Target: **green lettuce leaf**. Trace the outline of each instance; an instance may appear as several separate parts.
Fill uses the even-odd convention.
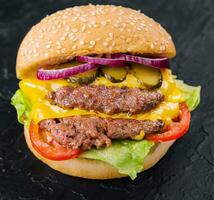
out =
[[[22,91],[22,90],[18,89],[20,90],[17,90],[16,92],[11,99],[11,104],[16,108],[18,121],[22,124],[28,123],[29,121],[29,117],[31,109],[31,104],[29,100],[27,98]]]
[[[143,165],[144,159],[149,152],[154,143],[146,140],[137,141],[125,140],[121,140],[119,141],[115,141],[110,147],[106,148],[98,149],[93,149],[85,152],[80,156],[82,157],[90,159],[94,159],[103,161],[108,163],[114,166],[118,169],[120,173],[129,175],[130,176],[132,180],[136,178],[137,174],[143,170]]]
[[[198,106],[200,102],[200,98],[201,86],[192,86],[188,85],[181,80],[176,80],[176,84],[182,92],[184,98],[190,111],[192,111]]]

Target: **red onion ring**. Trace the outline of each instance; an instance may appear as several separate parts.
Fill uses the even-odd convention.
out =
[[[111,58],[102,58],[86,56],[78,56],[77,55],[76,60],[82,62],[86,62],[103,65],[112,66],[123,66],[127,64],[127,62],[132,62],[142,64],[155,68],[168,68],[169,66],[169,59],[167,58],[149,58],[137,56],[135,56],[127,54],[121,54],[117,53],[119,54],[113,54],[112,53]]]
[[[85,63],[87,64],[82,64],[77,66],[73,66],[68,68],[56,69],[49,69],[51,70],[40,68],[37,72],[37,78],[40,80],[48,80],[57,79],[66,78],[70,76],[85,72],[90,70],[98,68],[97,67],[97,65],[93,63]]]
[[[120,60],[112,58],[101,58],[97,57],[83,56],[77,56],[76,59],[77,61],[91,63],[102,65],[114,67],[115,65],[115,67],[118,66],[124,66],[128,63],[126,61],[122,60]]]
[[[120,60],[132,62],[147,65],[145,66],[149,66],[155,68],[169,68],[170,65],[169,60],[168,58],[149,58],[137,56],[135,56],[127,54],[113,54],[112,53],[111,58],[117,59],[115,60]]]

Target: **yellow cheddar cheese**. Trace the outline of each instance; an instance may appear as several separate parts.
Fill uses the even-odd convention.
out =
[[[112,115],[108,115],[103,113],[96,113],[92,111],[89,111],[76,108],[74,109],[63,109],[57,106],[51,104],[44,98],[48,91],[52,91],[64,86],[71,85],[71,83],[69,83],[65,80],[55,80],[43,81],[36,79],[25,79],[20,81],[19,85],[21,89],[29,99],[32,103],[31,118],[36,123],[41,121],[41,120],[53,118],[59,118],[77,115],[94,115],[103,118],[116,118],[135,119],[139,120],[150,119],[152,120],[159,119],[165,120],[166,124],[171,122],[172,119],[178,116],[179,110],[179,103],[183,101],[182,94],[180,90],[176,86],[174,79],[172,78],[171,71],[167,69],[162,70],[163,82],[161,88],[158,89],[165,96],[165,100],[158,106],[150,111],[146,113],[139,114],[130,116],[125,113],[121,113]],[[103,77],[97,78],[93,84],[98,85],[116,86],[121,87],[121,86],[134,87],[141,87],[139,82],[137,80],[132,74],[128,74],[126,80],[120,83],[113,83]],[[75,88],[78,85],[72,84]]]

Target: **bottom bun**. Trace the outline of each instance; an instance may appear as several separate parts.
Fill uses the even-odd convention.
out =
[[[33,154],[40,160],[46,164],[50,167],[62,173],[69,175],[74,176],[91,179],[109,179],[125,177],[128,176],[124,174],[120,174],[116,168],[109,164],[102,161],[95,160],[82,158],[77,158],[68,160],[60,161],[56,161],[50,160],[40,155],[32,146],[29,135],[29,132],[25,126],[25,130],[24,132],[26,141],[28,146]],[[175,141],[176,140],[172,140],[172,141],[160,143],[156,144],[151,150],[149,154],[146,157],[144,161],[144,170],[148,169],[155,165],[166,153],[170,147]]]

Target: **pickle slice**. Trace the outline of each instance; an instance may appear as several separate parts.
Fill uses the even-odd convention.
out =
[[[75,75],[71,76],[67,79],[68,81],[73,83],[77,83],[81,85],[88,84],[92,83],[96,78],[98,73],[97,72],[96,68],[95,70],[92,70],[88,71]]]
[[[160,87],[162,83],[162,75],[160,70],[155,68],[150,67],[140,64],[135,63],[131,63],[132,71],[135,76],[141,84],[145,86],[146,88],[151,89],[155,89]]]
[[[114,67],[104,66],[99,70],[101,70],[101,74],[106,78],[112,82],[114,83],[121,82],[126,79],[127,72],[127,68],[126,66],[120,67]]]

